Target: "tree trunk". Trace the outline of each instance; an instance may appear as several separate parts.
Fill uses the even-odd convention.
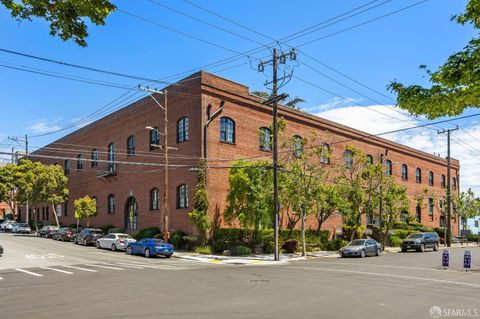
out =
[[[306,211],[306,207],[304,207],[301,218],[301,228],[302,246],[302,256],[306,256],[306,248],[305,231],[305,225]]]
[[[351,234],[350,239],[350,241],[353,241],[356,234],[356,229],[354,229]]]
[[[79,218],[77,218],[77,226],[76,229],[78,233],[79,225]]]
[[[60,228],[59,220],[58,219],[57,212],[55,208],[55,206],[52,202],[51,206],[52,204],[52,209],[55,219],[57,226],[58,227]]]
[[[383,247],[384,250],[386,246],[386,243],[388,235],[390,229],[389,228],[389,224],[387,224],[386,229],[383,235],[382,241]]]
[[[320,217],[317,218],[318,224],[316,232],[316,235],[319,236],[320,234],[321,228],[323,224],[323,219]]]

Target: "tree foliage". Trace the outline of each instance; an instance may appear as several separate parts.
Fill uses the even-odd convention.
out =
[[[79,45],[84,47],[87,46],[86,38],[88,37],[87,18],[92,23],[96,25],[105,25],[105,18],[117,8],[108,0],[58,0],[54,1],[40,0],[23,0],[20,2],[12,0],[0,0],[0,3],[6,7],[11,13],[12,17],[20,21],[26,20],[31,21],[34,17],[41,18],[50,24],[50,33],[53,37],[57,35],[64,41],[72,39]]]
[[[431,71],[424,65],[420,66],[421,69],[425,70],[432,85],[428,88],[420,85],[405,85],[396,81],[392,81],[389,85],[389,89],[397,94],[397,102],[400,107],[415,115],[426,115],[428,119],[432,119],[443,116],[453,116],[461,114],[467,107],[480,107],[480,74],[479,70],[480,60],[480,38],[477,34],[462,50],[451,55],[444,64],[439,67],[437,71]],[[455,16],[451,19],[461,24],[471,24],[477,32],[480,28],[480,0],[470,0],[467,5],[465,12]]]
[[[95,199],[88,196],[89,195],[84,195],[86,196],[76,199],[74,202],[75,218],[81,220],[86,220],[87,222],[87,227],[89,227],[89,223],[91,218],[95,217],[97,214],[97,204]]]
[[[404,212],[408,212],[410,207],[410,200],[407,194],[407,190],[406,186],[402,185],[397,185],[394,179],[390,176],[385,176],[384,184],[383,182],[380,195],[383,201],[383,208],[381,212],[381,217],[382,223],[380,226],[383,231],[383,245],[385,246],[387,237],[389,230],[393,228],[393,226],[399,219],[400,215]]]
[[[297,96],[293,98],[292,98],[285,103],[285,106],[289,107],[293,109],[300,109],[299,105],[300,103],[304,103],[307,101],[302,98]],[[265,91],[253,91],[252,94],[256,96],[260,97],[266,100],[270,99],[272,96],[271,94]]]
[[[466,192],[462,192],[458,195],[454,193],[452,195],[452,204],[455,208],[454,214],[456,218],[460,217],[462,221],[462,229],[465,230],[466,228],[467,219],[472,218],[478,215],[478,211],[480,207],[480,199],[475,197],[474,192],[469,188]]]
[[[208,214],[208,210],[209,204],[207,191],[206,186],[206,176],[205,172],[206,166],[205,161],[202,160],[200,164],[200,170],[198,174],[198,180],[195,191],[193,199],[193,209],[188,215],[191,221],[200,233],[202,244],[205,244],[208,234],[212,224],[212,220]]]

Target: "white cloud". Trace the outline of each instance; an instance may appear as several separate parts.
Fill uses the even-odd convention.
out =
[[[59,120],[47,120],[43,119],[37,121],[33,123],[29,126],[28,125],[27,130],[35,134],[42,134],[47,133],[58,130],[62,127],[56,124]]]
[[[362,100],[358,98],[349,98],[335,97],[325,103],[316,106],[305,108],[305,111],[310,112],[308,113],[322,112],[333,109],[342,108],[346,106],[349,106],[353,104],[358,103]]]
[[[424,123],[418,118],[413,118],[403,111],[395,111],[392,106],[373,105],[368,107],[356,106],[351,106],[333,109],[316,113],[317,116],[343,124],[363,131],[369,133],[375,134],[409,127]],[[471,121],[469,127],[462,130],[456,131],[452,134],[451,147],[451,157],[460,160],[460,182],[461,190],[465,191],[469,188],[473,189],[477,195],[480,195],[480,167],[478,163],[480,144],[480,123]],[[382,136],[398,143],[418,149],[431,154],[439,154],[445,158],[447,145],[446,135],[438,135],[436,127],[427,127],[390,134]]]

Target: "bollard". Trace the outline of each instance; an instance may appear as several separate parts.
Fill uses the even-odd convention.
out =
[[[449,249],[448,251],[447,249],[443,251],[442,258],[442,266],[445,270],[446,269],[449,267]]]
[[[467,250],[464,253],[464,267],[465,271],[470,271],[471,267],[471,251]]]

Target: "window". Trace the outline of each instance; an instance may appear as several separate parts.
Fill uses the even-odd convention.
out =
[[[416,213],[415,218],[417,223],[421,223],[421,207],[417,205],[416,208]]]
[[[441,188],[445,188],[446,186],[446,179],[444,174],[442,174],[441,177]]]
[[[159,148],[160,144],[160,133],[158,127],[155,127],[150,130],[149,142],[150,140],[149,146],[150,150],[153,150]]]
[[[479,220],[475,220],[474,223],[474,227],[477,228],[479,227]]]
[[[373,157],[371,155],[367,154],[366,157],[366,161],[367,165],[372,165],[373,163]]]
[[[392,163],[391,160],[387,160],[386,163],[386,175],[391,176],[393,171]]]
[[[47,206],[45,210],[46,220],[49,220],[49,207]]]
[[[132,135],[127,138],[127,156],[134,156],[135,154],[135,149],[136,145],[135,136]]]
[[[107,212],[108,214],[112,214],[115,213],[115,195],[111,194],[109,196],[108,194],[107,207]]]
[[[429,199],[428,197],[429,215],[432,216],[433,216],[434,210],[434,199],[430,197]]]
[[[457,187],[457,181],[455,177],[453,177],[452,180],[452,189],[455,191]]]
[[[421,173],[422,173],[420,168],[417,167],[416,170],[416,183],[421,183],[422,179]]]
[[[432,186],[434,185],[434,175],[432,171],[429,171],[429,185]]]
[[[159,210],[159,190],[158,188],[154,188],[150,190],[150,210]]]
[[[181,184],[181,185],[177,187],[177,208],[188,208],[188,192],[187,185],[185,184]]]
[[[402,164],[402,180],[408,180],[408,168],[406,164]]]
[[[114,143],[110,143],[108,146],[108,161],[107,170],[110,172],[115,172],[116,168],[115,161],[115,145]]]
[[[82,156],[81,154],[77,156],[77,171],[79,171],[83,170],[84,164],[83,154]]]
[[[446,225],[446,219],[444,215],[442,215],[441,217],[440,215],[439,226],[441,227],[445,227]]]
[[[266,151],[270,151],[272,150],[271,139],[271,132],[269,128],[265,127],[261,127],[259,130],[259,140],[260,150]]]
[[[70,159],[69,161],[68,159],[64,161],[64,175],[69,175],[70,171]]]
[[[222,117],[220,120],[220,140],[224,142],[233,143],[235,143],[235,125],[234,121],[230,118],[226,117]]]
[[[329,144],[325,144],[327,143],[323,144],[320,150],[321,154],[320,155],[320,163],[327,164],[331,163],[330,162],[330,148]]]
[[[302,156],[303,150],[303,140],[301,136],[295,135],[293,138],[293,153],[294,157],[299,158]]]
[[[98,153],[98,148],[97,150],[96,148],[91,151],[91,168],[97,167],[98,163],[99,156]]]
[[[43,220],[47,219],[45,217],[45,207],[42,207],[42,213],[41,214],[42,220]]]
[[[345,167],[348,168],[352,168],[353,166],[353,152],[350,150],[345,150],[344,153],[344,159]]]
[[[68,215],[68,201],[69,200],[65,201],[64,206],[64,216],[67,217]]]
[[[188,138],[189,125],[189,121],[188,117],[181,117],[177,123],[177,143],[179,143],[187,141],[189,137]]]
[[[400,222],[406,223],[407,222],[408,212],[402,211],[400,214]]]

